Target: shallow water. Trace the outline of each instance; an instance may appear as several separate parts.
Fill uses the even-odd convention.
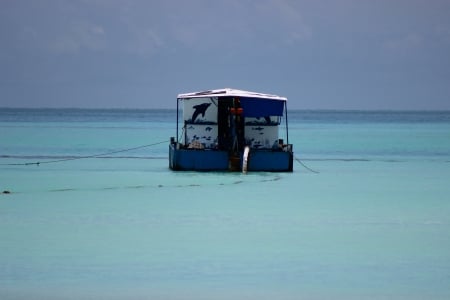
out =
[[[165,141],[175,134],[173,111],[0,110],[0,189],[12,192],[0,195],[0,299],[343,299],[448,299],[450,295],[450,191],[450,113],[352,112],[293,112],[289,114],[289,142],[293,143],[297,158],[318,173],[311,172],[295,161],[294,173],[219,173],[173,172],[168,169],[167,152],[169,143],[93,158],[80,158]],[[66,158],[77,159],[58,163],[45,163]],[[42,162],[38,165],[19,165],[31,162]]]

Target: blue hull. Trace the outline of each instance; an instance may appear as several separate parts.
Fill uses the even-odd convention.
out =
[[[293,153],[291,152],[280,151],[262,150],[255,150],[250,152],[248,164],[248,171],[259,171],[282,172],[293,172]]]
[[[172,170],[199,171],[224,171],[235,170],[236,168],[232,166],[229,155],[227,151],[213,150],[208,149],[204,150],[192,149],[176,149],[176,144],[170,144],[169,149],[169,165]],[[292,172],[293,170],[293,155],[292,151],[257,150],[255,149],[250,151],[247,171]],[[242,170],[242,152],[238,160],[239,166],[238,170]]]

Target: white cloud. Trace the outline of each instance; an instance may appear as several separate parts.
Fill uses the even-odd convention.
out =
[[[424,40],[422,36],[416,33],[409,33],[407,34],[402,36],[395,39],[393,39],[389,40],[384,43],[384,47],[391,50],[407,50],[409,49],[418,47],[422,45]]]
[[[264,11],[262,13],[263,16],[266,15],[274,19],[274,22],[278,22],[280,31],[279,34],[284,40],[286,42],[290,44],[307,40],[312,37],[312,31],[310,26],[306,24],[303,17],[301,13],[301,9],[296,7],[294,1],[293,3],[285,0],[267,0]]]
[[[448,45],[449,43],[450,45],[450,25],[438,25],[435,30],[437,36],[440,41]]]
[[[103,49],[106,47],[105,34],[103,27],[85,20],[71,22],[69,26],[58,33],[56,37],[52,40],[50,40],[49,45],[50,50],[59,53],[77,53],[83,49],[94,51],[98,51]]]
[[[167,20],[171,29],[169,33],[174,40],[188,47],[201,47],[205,48],[218,47],[235,47],[260,45],[287,44],[295,43],[309,39],[312,35],[311,30],[304,22],[299,10],[286,1],[280,0],[263,0],[254,2],[234,0],[223,2],[199,1],[184,2],[175,9],[170,10]]]
[[[118,1],[117,3],[109,1],[100,1],[102,4],[101,9],[108,12],[107,21],[112,32],[109,41],[116,51],[121,51],[133,55],[137,55],[146,57],[156,53],[166,46],[167,40],[165,33],[165,25],[161,23],[161,17],[165,15],[164,11],[161,11],[160,5],[156,2],[150,1]],[[158,28],[164,28],[161,30]]]
[[[131,35],[129,44],[123,45],[123,49],[129,53],[132,53],[140,55],[147,56],[153,54],[157,51],[164,46],[164,42],[157,32],[152,28],[141,27],[135,28],[130,29],[129,34]]]
[[[249,1],[234,0],[222,1],[197,0],[185,1],[122,1],[88,0],[76,2],[59,2],[50,8],[34,3],[39,12],[24,22],[22,36],[22,42],[41,50],[62,54],[75,54],[84,51],[102,52],[107,51],[122,52],[134,55],[149,56],[159,52],[185,47],[196,50],[203,49],[241,49],[255,46],[264,47],[295,44],[309,39],[312,35],[310,27],[306,25],[296,2],[290,2],[286,0],[271,0]]]

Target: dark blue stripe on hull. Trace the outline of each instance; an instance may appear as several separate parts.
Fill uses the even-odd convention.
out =
[[[176,149],[175,144],[171,144],[169,147],[169,165],[172,170],[206,171],[228,171],[230,168],[229,159],[229,155],[227,151],[211,150],[181,149]],[[254,149],[250,151],[248,166],[248,171],[289,172],[293,171],[293,152],[262,150],[256,150]],[[242,153],[241,155],[241,163],[242,161]]]

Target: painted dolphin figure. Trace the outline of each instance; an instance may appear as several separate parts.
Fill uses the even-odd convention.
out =
[[[270,124],[271,122],[271,117],[269,116],[265,116],[264,118],[267,124]],[[261,117],[256,117],[257,120],[261,119],[259,118]]]
[[[196,122],[195,121],[199,114],[202,114],[202,117],[204,117],[206,111],[211,104],[212,103],[205,103],[201,104],[193,106],[193,107],[195,110],[192,116],[192,122]]]

